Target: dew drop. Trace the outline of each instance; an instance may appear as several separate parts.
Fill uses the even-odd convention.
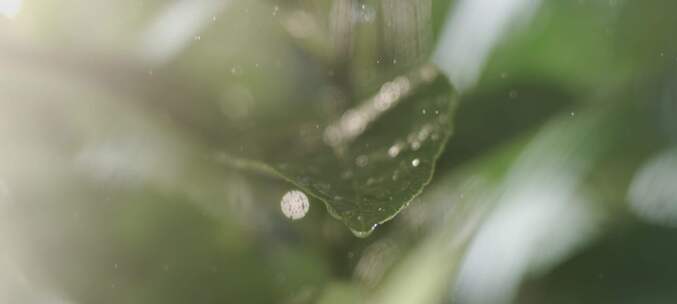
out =
[[[293,190],[288,192],[282,197],[281,204],[281,209],[284,215],[288,218],[294,220],[302,219],[308,211],[310,206],[308,197],[302,192],[297,190]]]
[[[353,229],[351,229],[351,231],[356,237],[361,238],[365,238],[369,236],[373,231],[373,229],[372,229],[368,231],[360,231]]]
[[[394,158],[398,156],[401,150],[401,147],[397,144],[396,144],[392,146],[388,149],[388,155],[392,158]]]
[[[416,159],[412,160],[412,166],[417,167],[420,165],[420,161],[417,157]]]

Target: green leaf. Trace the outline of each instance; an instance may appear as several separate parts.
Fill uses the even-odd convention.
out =
[[[230,121],[225,136],[236,140],[228,142],[222,149],[219,159],[227,163],[245,167],[261,169],[284,178],[309,194],[323,201],[332,215],[341,220],[358,236],[366,236],[378,225],[392,218],[416,196],[431,179],[436,161],[451,133],[452,127],[451,121],[456,102],[455,94],[447,79],[431,65],[425,65],[383,84],[378,91],[361,102],[347,102],[356,105],[339,115],[328,112],[321,102],[301,102],[273,115],[269,114],[264,118],[244,121]]]

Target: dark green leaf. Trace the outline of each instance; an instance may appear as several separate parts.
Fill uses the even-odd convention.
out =
[[[417,195],[429,181],[433,173],[435,162],[451,132],[451,117],[456,103],[454,91],[446,79],[432,65],[425,65],[382,85],[378,92],[334,119],[324,111],[323,101],[299,103],[294,110],[288,110],[263,120],[231,121],[225,136],[238,139],[226,143],[220,156],[223,161],[246,167],[262,169],[280,176],[317,198],[325,202],[330,213],[341,220],[358,236],[366,236],[375,226],[392,218]]]

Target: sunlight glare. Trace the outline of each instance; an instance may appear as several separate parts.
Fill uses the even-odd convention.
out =
[[[0,15],[3,15],[11,19],[17,16],[21,9],[22,0],[0,0]]]

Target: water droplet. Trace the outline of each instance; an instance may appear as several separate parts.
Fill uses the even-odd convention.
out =
[[[365,238],[372,234],[374,230],[378,227],[378,224],[373,224],[370,228],[369,226],[369,230],[365,231],[361,231],[357,230],[351,228],[351,230],[355,236],[361,238]]]
[[[394,158],[398,156],[401,151],[401,146],[398,144],[396,144],[392,146],[388,149],[388,155],[392,158]]]
[[[284,215],[288,218],[295,220],[301,219],[305,216],[309,209],[309,200],[307,196],[302,192],[297,190],[293,190],[288,192],[282,197],[281,204],[281,209]]]
[[[417,157],[416,159],[412,160],[412,166],[417,167],[420,165],[420,161]]]
[[[195,37],[194,35],[194,40],[197,41],[201,40],[201,36],[200,35],[196,35]]]
[[[570,115],[572,117],[576,116],[575,115],[575,112],[571,112]]]
[[[427,110],[426,109],[422,109],[421,112],[424,116],[425,115],[427,114]]]
[[[360,231],[352,229],[351,230],[351,231],[356,237],[361,238],[365,238],[369,236],[373,231],[373,229],[372,229],[368,231]]]
[[[397,59],[393,59],[392,63],[393,61],[393,64],[397,64]]]
[[[279,10],[279,5],[278,7],[277,5],[273,7],[273,10],[272,15],[275,16],[278,14]]]

